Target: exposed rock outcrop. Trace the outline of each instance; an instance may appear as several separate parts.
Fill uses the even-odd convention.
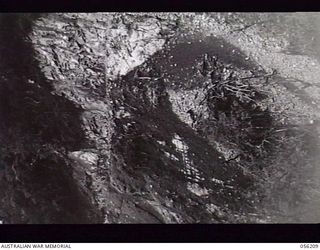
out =
[[[294,188],[282,186],[280,180],[288,184],[302,175],[299,166],[309,165],[302,180],[310,179],[314,172],[318,143],[309,130],[317,130],[317,108],[318,96],[310,94],[302,86],[317,85],[319,65],[315,59],[301,55],[292,55],[281,52],[290,42],[284,37],[264,37],[264,26],[249,24],[251,16],[206,13],[202,14],[186,13],[114,13],[74,14],[65,13],[21,17],[16,20],[11,15],[0,24],[8,28],[1,31],[1,56],[9,60],[0,62],[2,72],[1,87],[2,102],[1,119],[5,120],[0,138],[6,145],[3,149],[0,165],[1,185],[4,191],[1,197],[2,210],[5,223],[231,223],[280,221],[284,218],[274,213],[284,206],[287,211],[302,199],[296,193],[305,194],[305,188],[296,184]],[[287,200],[278,193],[281,188],[294,191]],[[264,23],[269,20],[267,14],[252,18]],[[294,147],[303,151],[303,155],[296,152]],[[9,34],[15,34],[12,40],[7,39]],[[23,30],[25,34],[16,34],[18,30]],[[16,50],[24,55],[15,56]],[[297,220],[294,216],[286,221]]]

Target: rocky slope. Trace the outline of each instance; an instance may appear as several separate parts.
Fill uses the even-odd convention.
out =
[[[63,14],[3,16],[1,20],[1,59],[1,98],[2,142],[1,171],[1,211],[4,223],[198,223],[299,222],[299,212],[309,213],[301,221],[314,221],[318,185],[316,167],[318,143],[317,83],[319,64],[315,58],[287,53],[285,49],[290,50],[290,38],[273,23],[286,17],[269,14],[231,14],[207,13],[201,14],[185,13],[115,13]],[[268,28],[274,32],[265,36]]]

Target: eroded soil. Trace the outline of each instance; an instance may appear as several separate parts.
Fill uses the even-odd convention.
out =
[[[250,223],[273,222],[317,222],[319,193],[318,148],[318,112],[317,77],[318,61],[316,43],[310,43],[302,37],[311,35],[302,28],[314,23],[315,36],[312,40],[317,39],[316,15],[306,17],[281,14],[230,14],[225,13],[189,14],[65,14],[38,15],[2,15],[0,37],[1,101],[0,110],[1,128],[0,139],[2,143],[0,161],[0,218],[3,223]]]

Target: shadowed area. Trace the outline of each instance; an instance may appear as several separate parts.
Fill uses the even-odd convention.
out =
[[[84,196],[78,188],[72,176],[72,172],[65,154],[69,150],[76,150],[86,145],[85,136],[81,127],[80,116],[81,110],[65,98],[52,94],[51,83],[46,80],[38,69],[28,35],[31,30],[32,22],[38,16],[29,14],[22,15],[2,14],[0,21],[0,59],[1,78],[0,83],[0,111],[1,129],[0,133],[1,149],[1,213],[9,213],[6,217],[11,219],[5,223],[92,223],[100,221],[97,213],[88,197]]]

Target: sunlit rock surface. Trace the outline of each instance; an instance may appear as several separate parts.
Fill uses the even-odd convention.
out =
[[[295,42],[302,34],[303,27],[317,22],[318,15],[307,17],[287,14],[185,13],[102,13],[78,14],[59,13],[40,15],[2,15],[1,20],[1,112],[1,139],[0,177],[1,197],[0,220],[6,223],[225,223],[318,222],[319,178],[318,163],[318,101],[319,57],[313,56],[310,50],[319,50],[312,43],[305,46]],[[317,32],[312,39],[318,39]]]

